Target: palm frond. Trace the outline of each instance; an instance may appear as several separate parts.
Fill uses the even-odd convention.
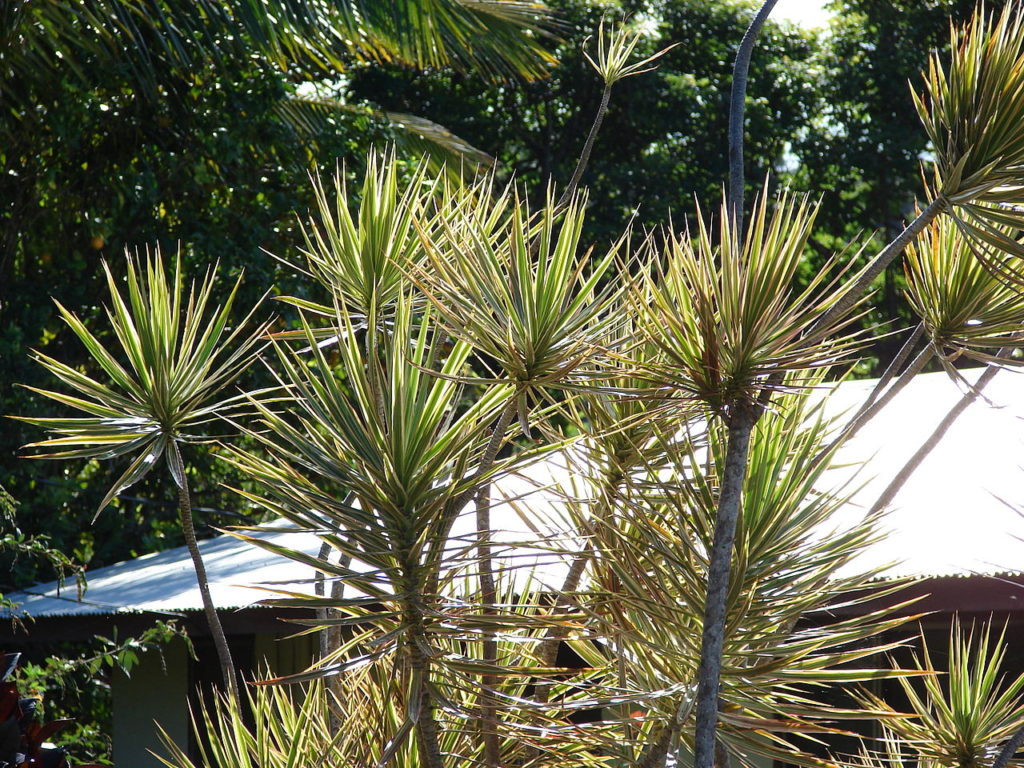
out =
[[[336,132],[340,122],[362,117],[385,123],[398,154],[405,156],[423,157],[429,165],[430,173],[436,175],[443,170],[455,180],[471,177],[482,169],[491,167],[494,162],[493,158],[454,134],[443,126],[424,118],[408,114],[374,109],[368,106],[348,104],[331,97],[293,95],[276,105],[277,113],[300,135],[313,141]]]
[[[96,60],[115,61],[130,67],[141,92],[156,98],[169,70],[194,71],[198,64],[215,66],[250,53],[253,45],[282,66],[297,62],[330,71],[343,71],[354,61],[394,62],[419,68],[453,66],[498,79],[543,77],[555,61],[542,42],[556,27],[550,10],[543,3],[526,0],[406,0],[383,3],[372,0],[331,0],[319,4],[285,0],[246,0],[236,3],[202,0],[184,4],[153,0],[90,0],[68,6],[45,2],[4,4],[0,43],[5,54],[0,79],[5,85],[44,71],[70,73],[87,83],[93,80]]]
[[[368,61],[393,62],[423,69],[447,66],[473,71],[495,79],[514,77],[534,79],[544,76],[554,60],[541,41],[554,30],[552,11],[542,3],[528,0],[403,0],[383,4],[374,0],[332,0],[318,4],[283,2],[274,5],[273,15],[262,10],[262,3],[248,2],[243,20],[256,41],[269,46],[281,57],[310,57],[326,66],[345,68],[342,54]]]

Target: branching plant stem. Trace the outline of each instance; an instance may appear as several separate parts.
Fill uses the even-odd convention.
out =
[[[894,383],[885,390],[886,376],[891,379],[893,366],[888,369],[860,408],[847,423],[836,438],[816,456],[812,466],[816,466],[827,457],[832,455],[838,445],[851,438],[893,400],[924,368],[934,356],[934,349],[929,345],[920,352]],[[901,352],[908,348],[909,340]]]
[[[602,124],[609,104],[612,85],[605,85],[602,94],[598,109],[593,123],[576,166],[569,182],[556,203],[555,210],[560,210],[571,198],[578,186],[589,161],[594,142]]]
[[[478,573],[482,613],[493,616],[496,612],[497,592],[494,579],[492,551],[490,540],[491,524],[490,512],[491,498],[491,485],[489,481],[480,487],[475,496],[477,533]],[[485,674],[481,676],[481,691],[480,723],[484,741],[484,764],[489,768],[498,768],[500,761],[500,742],[498,710],[493,700],[493,692],[498,682],[497,675]],[[517,410],[516,400],[513,396],[508,402],[500,415],[481,460],[480,469],[485,472],[493,465],[508,427]],[[482,657],[486,664],[497,665],[497,640],[489,635],[483,641]]]
[[[326,626],[318,632],[319,650],[319,659],[323,659],[340,646],[341,642],[341,632],[339,628]],[[334,694],[334,701],[328,700],[330,722],[332,729],[336,733],[341,724],[341,720],[335,704],[341,701],[342,693],[339,677],[335,675],[328,678],[326,684],[328,690]],[[314,593],[319,597],[325,596],[325,577],[323,571],[317,571],[315,578]],[[341,600],[344,592],[344,584],[339,580],[335,580],[331,587],[331,598],[335,600]],[[331,548],[330,544],[324,542],[318,553],[318,559],[328,564]],[[316,610],[317,618],[326,621],[330,616],[330,609],[325,607]],[[351,560],[350,556],[343,556],[340,562],[344,565],[350,564]],[[345,500],[350,502],[351,495]]]
[[[493,616],[496,612],[494,607],[497,597],[493,571],[492,551],[490,541],[490,482],[482,486],[475,499],[477,528],[478,572],[480,590],[481,610],[484,615]],[[497,687],[498,677],[492,674],[482,674],[481,679],[481,690],[480,723],[484,745],[484,765],[488,768],[498,768],[500,760],[500,736],[498,732],[498,713],[492,691]],[[497,663],[498,650],[496,639],[488,634],[482,642],[482,657],[485,663],[493,665]]]
[[[870,287],[872,283],[904,250],[911,241],[922,231],[945,209],[948,203],[943,196],[937,196],[917,217],[878,254],[860,274],[856,280],[832,307],[820,317],[807,334],[813,337],[816,331],[832,326],[837,319],[844,316]]]
[[[877,398],[897,374],[912,352],[924,334],[925,330],[923,323],[919,323],[901,347],[896,356],[892,359],[860,410],[864,410],[875,402]]]
[[[556,594],[554,608],[569,608],[573,605],[571,599],[567,597],[578,590],[587,565],[593,555],[593,547],[590,538],[596,534],[589,525],[585,525],[579,530],[585,541],[581,550],[574,555],[560,590]],[[601,502],[596,511],[596,519],[607,519],[616,500],[621,498],[620,494],[625,475],[620,471],[605,476],[601,496]],[[547,632],[538,652],[538,657],[542,666],[550,668],[555,666],[560,643],[568,636],[569,628],[565,626],[552,626]],[[540,703],[547,702],[550,692],[550,683],[543,682],[536,685],[534,699]]]
[[[416,710],[416,721],[418,741],[422,763],[428,768],[444,768],[440,745],[439,728],[434,712],[434,700],[429,690],[430,660],[425,651],[427,641],[422,615],[417,608],[407,607],[412,627],[408,646],[409,662],[412,675],[420,681],[418,702],[409,702],[409,706],[414,706]]]
[[[844,438],[848,438],[854,435],[875,416],[922,371],[935,355],[934,348],[930,345],[921,350],[912,362],[889,388],[872,402],[866,403],[851,422],[844,432]]]

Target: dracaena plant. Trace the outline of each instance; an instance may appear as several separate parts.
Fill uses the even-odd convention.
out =
[[[197,736],[198,760],[192,758],[161,729],[166,756],[157,756],[167,768],[308,768],[325,765],[344,767],[383,765],[388,758],[387,745],[405,719],[405,692],[401,679],[394,675],[391,661],[385,659],[348,669],[337,676],[336,696],[319,679],[299,686],[254,685],[241,697],[223,696],[193,712],[192,727]],[[517,722],[512,722],[499,743],[502,765],[527,765],[537,768],[597,768],[608,763],[593,747],[597,739],[581,738],[582,730],[550,716],[540,717],[519,710]],[[450,768],[472,768],[479,765],[483,756],[478,730],[460,713],[475,708],[482,692],[475,685],[450,690],[454,706],[439,713],[439,744]],[[405,740],[396,748],[386,764],[419,768],[425,764],[413,740]],[[516,683],[502,683],[501,693],[511,699],[524,696],[526,685],[521,678]],[[520,656],[522,642],[502,641],[499,652],[503,659]],[[578,686],[575,691],[563,683],[557,693],[583,699]]]
[[[855,663],[887,646],[870,639],[906,620],[879,613],[817,626],[797,626],[800,619],[829,601],[837,604],[868,585],[873,573],[850,573],[849,564],[875,538],[873,517],[867,516],[840,529],[830,519],[848,500],[849,489],[818,493],[828,464],[816,459],[835,427],[822,414],[823,403],[809,403],[802,394],[787,394],[754,428],[725,609],[720,697],[720,743],[740,760],[755,754],[792,763],[815,763],[793,740],[797,736],[829,733],[833,720],[854,714],[817,699],[820,687],[883,676],[887,671]],[[626,478],[632,490],[594,532],[593,590],[579,598],[597,623],[596,635],[612,638],[621,696],[643,690],[651,694],[641,714],[630,712],[622,719],[621,760],[628,765],[661,766],[668,755],[691,749],[702,645],[702,621],[728,437],[723,425],[698,419],[682,427],[678,424],[652,439],[660,451],[660,461]],[[602,656],[591,645],[575,643],[596,666]]]
[[[1006,229],[1019,230],[1024,219],[1017,207],[1024,201],[1024,184],[1020,183],[1024,160],[1024,19],[1015,3],[1008,3],[998,14],[979,6],[965,30],[952,30],[952,59],[945,64],[934,54],[930,61],[923,94],[915,94],[916,106],[935,153],[936,200],[947,209],[978,257],[992,270],[1004,278],[1020,280],[1020,270],[1014,260],[1024,255],[1024,249]]]
[[[876,510],[887,505],[967,406],[976,399],[998,370],[1019,366],[1022,360],[1014,355],[1024,342],[1020,333],[1024,320],[1024,300],[1018,284],[1008,281],[977,257],[977,247],[965,236],[961,227],[951,217],[943,217],[933,222],[918,240],[908,244],[905,265],[908,301],[921,321],[858,412],[848,423],[843,436],[849,438],[891,401],[933,360],[937,359],[950,377],[964,385],[965,394],[898,472],[873,505]],[[988,369],[972,383],[968,384],[954,363],[963,356],[986,364]],[[892,381],[900,367],[908,360],[901,374]],[[1012,236],[1010,230],[1002,229],[1005,236]],[[922,338],[926,341],[918,350]]]
[[[393,150],[383,153],[371,152],[367,159],[363,180],[358,192],[359,206],[353,211],[350,189],[343,170],[336,171],[329,188],[317,177],[313,181],[317,209],[302,226],[304,245],[302,249],[303,262],[293,268],[312,279],[312,284],[324,287],[334,301],[342,302],[354,315],[359,325],[368,328],[367,343],[372,344],[404,288],[404,276],[425,258],[414,222],[432,202],[439,179],[429,175],[427,163],[423,160],[414,168],[409,179],[402,182],[401,169]],[[324,317],[328,323],[335,317],[331,302],[324,303],[286,295],[281,300],[296,306],[313,316]],[[316,335],[321,340],[330,335],[331,329],[320,329]],[[279,338],[300,338],[304,333],[279,334]]]
[[[950,216],[975,255],[991,272],[1005,280],[1019,283],[1024,278],[1020,263],[1024,248],[1008,233],[1020,229],[1024,220],[1018,207],[1024,198],[1024,21],[1017,4],[1008,2],[998,15],[980,5],[965,28],[951,27],[951,54],[947,62],[937,52],[932,54],[922,90],[913,92],[916,107],[935,154],[933,163],[923,169],[932,179],[924,208],[859,274],[853,290],[823,320],[830,323],[833,315],[841,315],[939,215]]]
[[[613,86],[620,81],[655,69],[654,62],[678,44],[671,45],[650,56],[638,61],[634,59],[634,52],[643,36],[641,32],[629,28],[626,24],[606,25],[603,18],[597,32],[596,49],[593,56],[585,51],[584,56],[603,81],[602,95],[591,127],[572,175],[557,203],[558,209],[566,204],[576,192],[590,158],[594,143],[608,109]]]
[[[842,335],[859,302],[847,301],[839,313],[851,284],[828,283],[828,269],[822,270],[803,291],[791,287],[814,221],[816,208],[806,200],[784,192],[774,202],[766,187],[755,203],[746,232],[737,231],[724,203],[718,220],[717,239],[703,217],[698,217],[695,233],[668,237],[666,266],[650,270],[629,294],[643,335],[661,348],[665,362],[647,368],[654,397],[664,397],[669,404],[687,399],[702,404],[710,418],[721,420],[728,432],[727,453],[721,473],[713,544],[709,560],[696,714],[696,761],[703,768],[713,760],[721,659],[734,538],[749,455],[750,436],[765,400],[776,390],[802,386],[801,377],[811,382],[811,372],[834,363],[855,348],[852,337]]]
[[[622,240],[596,259],[579,244],[585,217],[585,197],[572,197],[560,210],[549,193],[546,205],[534,216],[513,187],[505,187],[489,205],[463,205],[455,217],[439,217],[429,235],[424,238],[428,256],[414,278],[451,334],[472,346],[496,371],[495,381],[507,385],[508,400],[498,418],[483,464],[493,460],[515,414],[528,435],[532,404],[548,398],[552,390],[573,390],[587,377],[588,365],[600,352],[597,340],[614,319],[608,311],[613,298],[620,291],[610,273]],[[488,538],[491,530],[488,488],[484,485],[476,499],[481,578],[485,595],[494,595]],[[490,737],[488,765],[496,765],[496,735]]]
[[[1004,630],[997,638],[993,636],[990,626],[965,628],[956,620],[950,630],[947,664],[935,664],[927,643],[922,639],[922,649],[904,669],[913,675],[899,679],[909,705],[909,717],[894,710],[889,703],[867,691],[859,694],[866,706],[894,716],[886,720],[888,752],[903,763],[923,768],[950,766],[957,768],[1005,767],[1021,763],[1015,758],[1024,730],[1024,675],[1011,676],[1006,672],[1007,646]],[[863,765],[879,765],[886,757],[866,752]]]
[[[459,619],[447,602],[445,587],[450,581],[451,533],[456,518],[480,486],[530,455],[500,460],[486,457],[494,423],[509,397],[507,384],[491,385],[467,400],[463,381],[471,348],[465,341],[451,341],[429,308],[405,291],[397,295],[389,329],[380,336],[375,357],[368,359],[357,316],[340,301],[334,308],[334,335],[338,338],[336,363],[315,342],[315,329],[304,319],[305,351],[277,342],[276,369],[291,398],[286,410],[257,403],[260,424],[248,431],[263,446],[266,456],[232,447],[228,459],[262,486],[259,493],[242,492],[247,498],[305,530],[315,531],[342,557],[339,564],[287,550],[279,551],[343,583],[348,591],[342,598],[281,597],[271,603],[332,609],[335,617],[318,622],[353,628],[351,638],[320,662],[312,676],[336,674],[376,659],[387,658],[395,665],[404,705],[379,762],[387,763],[415,737],[417,760],[433,768],[441,765],[444,734],[437,721],[436,710],[449,705],[440,674],[478,674],[480,663],[448,648],[451,636],[458,635]],[[509,619],[487,612],[474,617],[474,632],[498,633]],[[376,369],[380,388],[372,384],[370,371]]]
[[[613,320],[607,311],[611,300],[622,290],[613,283],[611,271],[624,238],[595,259],[580,242],[585,216],[586,197],[573,198],[561,213],[551,200],[534,216],[513,188],[505,188],[493,208],[504,212],[497,224],[486,206],[483,214],[467,209],[456,219],[444,219],[426,242],[428,255],[422,269],[416,273],[416,283],[437,309],[441,320],[456,338],[464,339],[494,364],[499,378],[512,384],[515,396],[513,404],[525,426],[531,403],[541,398],[546,388],[573,388],[587,364],[600,351],[596,341]]]
[[[940,355],[947,367],[961,355],[986,363],[997,361],[994,354],[1000,348],[1021,346],[1024,342],[1020,334],[1024,321],[1024,299],[1019,288],[999,278],[975,258],[973,249],[954,222],[944,218],[933,224],[921,239],[908,247],[905,263],[908,284],[907,295],[913,309],[921,320],[932,351]],[[1002,358],[1004,364],[1013,362]]]
[[[211,427],[242,400],[229,389],[258,353],[263,327],[249,328],[254,310],[233,328],[229,322],[241,276],[220,305],[213,302],[217,269],[210,269],[199,285],[187,284],[178,255],[169,274],[158,249],[142,258],[127,256],[127,286],[124,295],[109,265],[104,263],[110,300],[106,313],[114,344],[105,343],[73,313],[56,303],[62,318],[84,346],[101,376],[90,375],[37,351],[34,358],[53,374],[71,393],[33,388],[36,392],[87,416],[71,417],[21,418],[58,436],[25,447],[50,451],[36,456],[51,459],[126,459],[129,465],[104,496],[97,514],[109,505],[117,495],[149,473],[163,461],[177,489],[182,529],[196,572],[205,612],[218,652],[225,685],[233,691],[236,674],[213,601],[196,539],[183,446],[208,440]]]

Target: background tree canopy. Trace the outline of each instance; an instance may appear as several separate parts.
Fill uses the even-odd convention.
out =
[[[545,22],[539,6],[523,4],[524,13],[494,14],[488,4],[441,0],[442,23],[417,28],[364,8],[358,34],[341,36],[361,2],[341,0],[332,4],[242,4],[160,0],[88,0],[70,9],[47,3],[6,4],[0,14],[0,320],[5,330],[0,349],[5,368],[0,389],[0,414],[39,416],[40,398],[14,384],[37,385],[42,382],[27,354],[33,348],[83,366],[86,352],[63,331],[51,297],[87,321],[103,313],[101,257],[123,271],[123,250],[158,246],[169,253],[181,247],[188,271],[218,261],[226,275],[247,272],[239,303],[250,304],[270,285],[284,286],[279,263],[268,254],[289,257],[298,244],[296,217],[312,205],[309,171],[345,163],[355,171],[370,146],[408,137],[408,132],[357,102],[333,109],[314,136],[288,107],[305,84],[334,80],[359,62],[386,60],[408,65],[475,64],[478,77],[539,76],[550,60],[541,36],[522,31]],[[95,567],[181,543],[173,497],[164,484],[140,483],[90,525],[100,499],[98,488],[124,470],[83,462],[69,468],[21,459],[19,447],[35,438],[23,425],[9,420],[0,434],[0,480],[22,504],[19,517],[25,535],[46,532],[54,546]],[[203,453],[196,501],[207,523],[233,520],[219,486],[223,470]],[[51,576],[34,561],[24,559],[5,564],[2,591]],[[426,144],[443,150],[452,137],[434,131]],[[412,13],[416,2],[387,6],[394,14]],[[440,34],[442,46],[419,44]]]
[[[626,2],[614,7],[582,0],[556,0],[552,5],[570,27],[556,52],[559,62],[546,80],[520,86],[492,85],[456,72],[415,72],[395,67],[357,67],[345,87],[348,96],[375,102],[384,108],[421,114],[446,125],[457,134],[496,157],[502,174],[514,174],[541,195],[548,181],[566,184],[600,102],[602,85],[582,55],[602,17],[625,15],[646,33],[637,55],[649,55],[672,43],[681,43],[657,61],[657,70],[614,87],[609,112],[599,133],[584,182],[593,192],[588,236],[604,242],[617,236],[634,215],[648,228],[663,224],[669,215],[693,215],[695,198],[703,203],[717,202],[727,169],[725,137],[733,52],[749,21],[751,5],[707,0]],[[752,189],[760,186],[766,171],[782,167],[786,145],[819,109],[818,46],[812,33],[788,26],[770,25],[758,44],[752,65],[748,153]]]

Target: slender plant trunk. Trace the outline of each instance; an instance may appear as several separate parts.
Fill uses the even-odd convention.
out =
[[[332,675],[326,679],[326,688],[334,697],[328,697],[329,724],[333,733],[337,733],[341,726],[341,720],[338,707],[342,705],[342,691],[338,675]],[[341,645],[341,629],[335,626],[325,626],[317,633],[319,644],[319,658],[322,660]],[[325,596],[325,578],[323,572],[317,571],[315,579],[315,594],[320,597]],[[339,601],[343,596],[344,586],[342,582],[336,580],[331,586],[331,598]],[[325,542],[321,546],[317,558],[325,563],[329,561],[331,546]],[[318,608],[316,614],[318,619],[326,621],[331,615],[331,608]],[[343,565],[347,558],[342,558]]]
[[[491,522],[490,517],[491,485],[487,482],[478,492],[475,499],[478,536],[478,572],[482,613],[490,617],[496,614],[497,591],[495,586],[490,535]],[[488,768],[498,768],[500,761],[500,742],[498,712],[493,693],[498,683],[498,676],[484,673],[481,677],[481,692],[480,723],[484,744],[484,765]],[[498,658],[497,640],[488,633],[482,643],[482,656],[485,664],[496,665]],[[495,434],[499,434],[496,427]]]
[[[318,639],[320,660],[324,658],[330,653],[330,644],[328,631],[325,627],[317,633]],[[325,594],[324,584],[325,580],[324,572],[316,571],[314,589],[316,597],[323,597]],[[318,559],[326,563],[329,557],[331,546],[325,542],[321,544],[318,554]],[[318,608],[316,614],[318,619],[325,620],[328,618],[328,612],[326,608]]]
[[[205,614],[214,642],[218,656],[226,691],[232,696],[237,696],[237,681],[235,669],[226,638],[210,593],[207,574],[196,539],[188,483],[180,453],[176,443],[172,440],[169,445],[170,457],[178,469],[176,482],[178,489],[180,519],[187,547],[194,565]]]
[[[664,727],[656,740],[650,743],[641,754],[637,764],[637,768],[661,768],[665,766],[668,754],[678,730],[672,723]]]
[[[730,101],[729,124],[729,180],[727,196],[727,207],[736,232],[742,232],[743,222],[744,176],[744,123],[745,101],[750,60],[756,39],[765,21],[778,0],[765,0],[750,24],[741,41],[734,64]]]
[[[676,744],[680,732],[690,712],[690,708],[685,701],[681,701],[672,719],[663,729],[656,740],[650,743],[641,754],[637,764],[637,768],[663,768],[671,751]]]
[[[477,479],[489,471],[495,461],[506,431],[517,410],[515,394],[513,395],[501,413],[473,477]],[[462,509],[481,492],[481,487],[474,487],[461,494],[447,505],[444,513],[447,519],[441,532],[434,543],[433,560],[443,556],[444,546],[448,539],[452,526]],[[482,529],[478,524],[477,541],[481,542],[481,536],[490,530],[489,508]],[[438,576],[434,573],[426,587],[426,593],[436,593]],[[485,568],[493,576],[493,569],[488,558]]]
[[[494,579],[492,550],[490,539],[491,528],[490,507],[491,484],[487,481],[475,493],[477,536],[477,565],[482,613],[493,616],[496,612],[497,592]],[[500,735],[498,731],[498,709],[494,701],[493,692],[498,683],[497,675],[485,674],[481,676],[481,689],[480,725],[484,741],[484,764],[489,768],[498,768],[500,761]],[[488,471],[496,459],[506,431],[517,410],[516,400],[513,396],[500,414],[480,462],[478,473]],[[487,635],[482,643],[482,658],[486,664],[496,665],[498,653],[496,638]]]
[[[410,670],[413,678],[419,680],[418,691],[419,700],[408,705],[416,710],[415,720],[421,760],[425,768],[444,768],[440,745],[439,728],[434,712],[434,701],[428,687],[431,663],[425,651],[427,641],[422,614],[417,607],[408,608],[411,619],[412,629],[408,647]]]
[[[611,85],[605,85],[596,115],[576,166],[568,184],[556,203],[556,210],[566,204],[576,190],[589,161],[594,142],[602,124],[609,105],[611,89]]]
[[[329,677],[326,682],[327,688],[333,695],[333,701],[329,702],[330,706],[330,721],[335,733],[341,728],[341,720],[339,708],[345,706],[340,676],[336,674]],[[333,626],[328,629],[328,645],[331,651],[341,647],[343,630],[338,626]],[[344,595],[344,582],[337,580],[331,585],[331,598],[340,602]],[[346,556],[339,561],[346,566],[351,563],[351,558]]]
[[[587,545],[574,556],[562,585],[556,597],[555,607],[569,608],[572,602],[563,596],[577,591],[587,564],[591,556],[591,547]],[[543,666],[552,667],[556,662],[559,645],[568,635],[570,627],[560,626],[549,628],[538,655]],[[537,700],[544,700],[538,695]]]
[[[730,768],[731,764],[731,761],[729,753],[724,743],[720,739],[716,740],[715,763],[715,768]]]
[[[748,404],[737,404],[729,415],[727,449],[716,516],[713,545],[709,558],[709,568],[698,676],[695,746],[695,768],[712,768],[714,764],[722,656],[725,630],[727,602],[734,538],[741,507],[742,490],[747,466],[751,435],[757,416],[756,406]]]
[[[554,599],[553,611],[570,607],[570,601],[564,596],[577,590],[587,563],[590,558],[590,546],[586,547],[575,555],[561,588]],[[541,666],[548,669],[554,668],[557,662],[558,649],[562,641],[568,636],[569,627],[553,626],[547,630],[537,653]],[[540,704],[548,703],[550,696],[552,680],[548,678],[535,683],[533,699]]]
[[[586,540],[581,550],[574,555],[560,589],[555,596],[554,608],[566,609],[572,606],[572,601],[566,597],[578,590],[587,565],[592,556],[593,546],[590,541],[597,533],[587,521],[583,521],[580,533]],[[538,651],[538,655],[541,665],[548,668],[555,667],[560,643],[568,636],[569,626],[553,626],[547,631]],[[624,473],[619,472],[607,477],[601,496],[601,503],[595,515],[597,519],[607,518],[616,500],[621,499],[620,490],[623,481]],[[534,697],[537,702],[542,703],[546,702],[550,694],[550,683],[543,682],[537,684]]]
[[[844,439],[854,435],[873,418],[922,371],[935,355],[934,348],[930,345],[921,351],[893,384],[882,395],[875,398],[873,402],[865,404],[848,426],[843,435]]]
[[[1024,744],[1024,727],[1022,725],[1006,743],[994,761],[991,768],[1006,768],[1017,752]]]
[[[897,354],[891,361],[879,379],[862,409],[863,410],[873,404],[891,380],[895,377],[918,343],[924,335],[925,329],[922,321],[916,327],[901,347]]]
[[[1001,369],[997,364],[990,364],[971,388],[950,410],[932,433],[901,469],[875,502],[870,510],[871,514],[880,511],[889,505],[911,476],[943,438],[953,424],[966,409],[977,400],[981,392]],[[1009,357],[1013,348],[1003,348],[998,351],[996,356],[1002,358]]]
[[[869,288],[872,282],[900,255],[910,242],[934,220],[949,203],[940,194],[898,235],[879,253],[859,275],[854,283],[826,313],[820,317],[809,332],[812,337],[818,329],[828,328],[839,318],[846,314]]]

